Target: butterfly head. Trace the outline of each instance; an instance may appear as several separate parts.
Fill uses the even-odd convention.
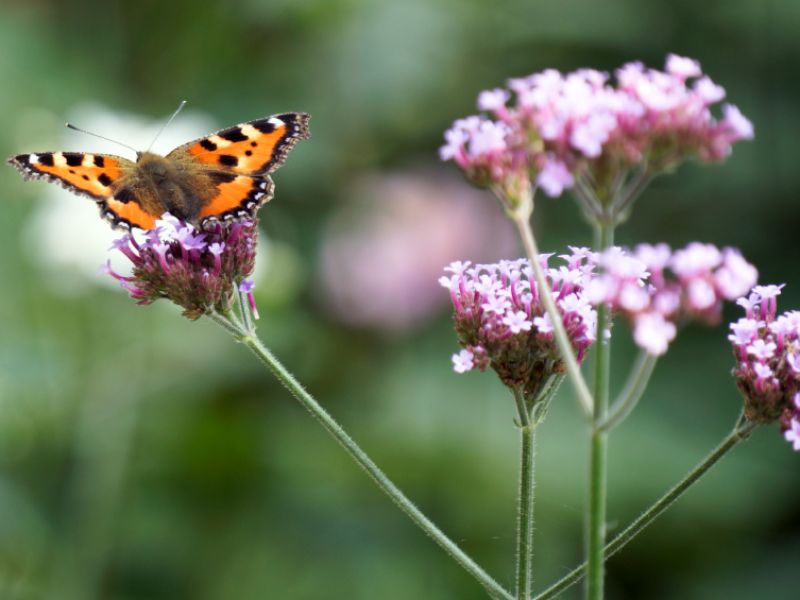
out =
[[[163,156],[147,151],[137,152],[137,165],[143,175],[147,175],[155,182],[160,183],[174,176],[174,168],[173,163]]]

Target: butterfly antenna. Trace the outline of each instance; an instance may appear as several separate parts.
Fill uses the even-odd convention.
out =
[[[128,145],[113,139],[82,129],[67,122],[66,127],[76,131],[90,135],[122,146],[127,148],[131,150],[135,153],[138,151],[132,147]]]
[[[163,132],[167,127],[175,118],[181,111],[187,102],[186,100],[182,100],[172,115],[167,121],[161,128],[158,132],[149,146],[147,150],[149,152],[157,140]]]

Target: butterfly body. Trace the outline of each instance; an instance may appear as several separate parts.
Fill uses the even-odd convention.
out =
[[[201,225],[220,220],[253,217],[260,206],[272,198],[274,187],[270,174],[280,166],[297,140],[308,138],[308,115],[301,113],[286,113],[237,125],[180,146],[164,156],[147,151],[137,153],[136,163],[117,156],[74,152],[53,152],[22,154],[10,158],[8,163],[20,170],[25,178],[40,178],[56,183],[77,194],[87,196],[96,201],[104,218],[116,228],[130,228],[153,229],[158,218],[166,211],[185,221]]]

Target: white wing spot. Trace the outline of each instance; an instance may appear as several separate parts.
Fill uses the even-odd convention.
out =
[[[240,129],[241,133],[249,139],[253,139],[259,137],[260,133],[256,128],[249,124],[241,124]]]
[[[285,122],[275,117],[271,117],[268,121],[268,122],[277,127],[284,126]]]
[[[56,152],[52,154],[53,160],[55,166],[63,167],[67,165],[66,159],[62,152]]]
[[[39,162],[39,158],[37,154],[30,154],[29,157],[29,163],[33,164],[37,164]]]
[[[219,148],[225,148],[231,145],[233,143],[228,140],[217,135],[211,135],[208,139]]]

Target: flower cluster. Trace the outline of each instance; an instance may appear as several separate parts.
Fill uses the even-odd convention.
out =
[[[529,262],[525,259],[472,266],[470,262],[454,262],[444,270],[450,274],[440,278],[440,284],[449,290],[455,313],[455,328],[463,350],[452,358],[455,371],[462,373],[475,368],[482,370],[491,365],[506,386],[523,390],[527,398],[534,398],[550,375],[563,372],[564,368],[555,342],[552,323],[544,308]],[[597,314],[585,295],[584,284],[591,276],[594,268],[590,252],[581,248],[572,248],[572,253],[561,257],[565,263],[557,268],[547,268],[549,255],[541,255],[540,259],[565,328],[579,362],[583,360],[587,350],[594,340]]]
[[[252,283],[245,280],[253,271],[255,260],[257,225],[252,221],[216,223],[203,230],[198,230],[165,212],[155,229],[145,233],[143,240],[138,240],[131,232],[116,240],[113,246],[128,258],[133,265],[132,274],[126,276],[113,272],[109,261],[103,269],[116,279],[139,304],[148,304],[160,298],[168,298],[183,308],[185,316],[193,320],[212,310],[227,312],[234,303],[237,284],[242,293],[246,294],[252,306]]]
[[[666,244],[638,246],[630,253],[616,247],[609,249],[597,258],[604,272],[591,282],[588,291],[592,302],[610,304],[612,309],[626,316],[632,324],[636,344],[654,356],[663,354],[675,336],[678,322],[692,318],[713,325],[720,321],[723,300],[733,301],[748,291],[757,282],[757,271],[737,250],[730,248],[719,249],[713,245],[694,242],[683,249],[673,252]]]
[[[611,85],[608,74],[590,69],[582,69],[565,75],[552,69],[508,82],[508,88],[485,91],[478,96],[478,108],[491,116],[473,116],[458,120],[445,134],[445,145],[440,148],[441,159],[455,161],[477,185],[500,188],[520,186],[519,181],[532,179],[550,196],[558,196],[583,176],[599,196],[612,193],[631,168],[638,167],[653,175],[673,167],[686,158],[693,157],[705,161],[721,160],[729,153],[733,142],[753,138],[753,126],[734,105],[722,105],[720,120],[712,116],[711,107],[725,97],[725,90],[703,74],[697,61],[669,54],[664,71],[646,68],[639,62],[628,63],[616,71],[616,83]]]
[[[800,450],[800,311],[789,311],[777,317],[777,297],[784,285],[755,286],[748,296],[739,299],[737,303],[745,309],[746,315],[730,325],[731,334],[727,337],[731,342],[737,363],[733,373],[737,386],[743,395],[745,415],[749,421],[764,423],[780,420],[782,430],[787,441],[792,442],[795,450]]]

